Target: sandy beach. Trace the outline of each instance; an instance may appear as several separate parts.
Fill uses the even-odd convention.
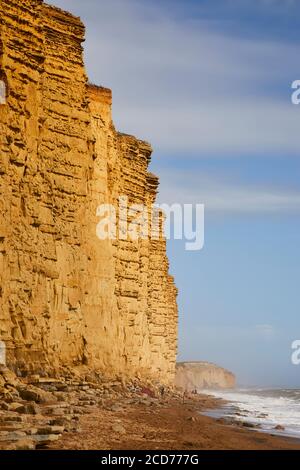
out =
[[[180,399],[172,397],[158,403],[140,404],[112,405],[112,411],[105,409],[98,409],[87,415],[80,417],[78,424],[78,432],[64,434],[61,440],[53,444],[49,449],[102,450],[290,450],[295,449],[300,450],[300,441],[296,439],[282,438],[251,430],[236,424],[231,425],[223,424],[222,420],[217,420],[201,415],[201,411],[219,407],[221,402],[209,396],[200,395],[196,397],[189,397],[184,404]]]
[[[299,145],[300,73],[296,58],[300,53],[300,0],[138,0],[0,0],[0,452],[30,451],[55,458],[59,450],[95,450],[100,452],[67,452],[66,465],[89,456],[94,454],[98,466],[111,464],[98,455],[137,450],[179,453],[207,450],[300,450],[300,299],[299,292],[300,262],[300,149]],[[154,461],[146,464],[184,464],[180,462]]]

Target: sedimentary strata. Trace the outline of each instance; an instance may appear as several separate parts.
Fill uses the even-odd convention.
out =
[[[177,387],[189,392],[198,391],[202,389],[229,389],[235,387],[236,381],[234,374],[214,364],[206,362],[187,362],[185,363],[178,363],[176,369],[176,378],[175,380]]]
[[[165,240],[162,235],[157,238],[99,240],[96,231],[98,222],[97,209],[101,204],[117,204],[120,196],[126,196],[129,204],[142,204],[150,210],[157,193],[158,179],[148,171],[152,150],[150,145],[133,137],[118,133],[114,127],[111,115],[112,96],[110,90],[89,85],[83,62],[84,27],[79,18],[46,4],[41,0],[0,0],[0,79],[5,96],[0,105],[0,340],[5,344],[7,364],[19,374],[46,372],[54,373],[63,367],[84,365],[110,375],[151,377],[168,384],[174,379],[177,342],[177,291],[169,271]]]

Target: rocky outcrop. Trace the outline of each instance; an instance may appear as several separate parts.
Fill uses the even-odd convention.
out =
[[[158,179],[148,171],[152,150],[149,144],[115,131],[111,115],[112,96],[110,90],[88,84],[83,62],[82,45],[84,38],[84,27],[79,18],[45,4],[40,0],[0,0],[0,79],[6,90],[6,98],[0,105],[0,340],[5,344],[7,364],[20,372],[54,371],[66,366],[84,365],[111,375],[152,377],[168,383],[174,379],[177,342],[177,291],[169,271],[165,240],[160,232],[155,240],[147,236],[135,240],[118,236],[114,239],[100,240],[97,234],[98,217],[97,208],[102,204],[118,205],[120,196],[127,198],[128,205],[144,205],[150,213],[157,194]],[[128,214],[122,224],[132,222]]]
[[[197,391],[203,389],[227,389],[234,388],[236,384],[236,380],[234,374],[216,365],[206,362],[187,362],[185,363],[178,363],[176,367],[176,385],[177,387],[189,392]]]

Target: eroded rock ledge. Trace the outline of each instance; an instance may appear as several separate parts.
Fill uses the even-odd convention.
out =
[[[104,88],[88,85],[82,54],[84,27],[79,18],[45,4],[40,0],[0,0],[0,63],[1,77],[6,85],[6,103],[0,106],[0,340],[6,344],[7,364],[20,375],[44,372],[54,373],[62,366],[86,366],[113,376],[131,376],[150,377],[168,383],[174,379],[177,342],[177,291],[169,271],[165,239],[99,241],[96,235],[97,207],[101,204],[116,204],[120,195],[126,195],[130,204],[143,204],[150,208],[156,197],[158,179],[148,171],[152,150],[149,144],[115,131],[111,115],[112,92]]]

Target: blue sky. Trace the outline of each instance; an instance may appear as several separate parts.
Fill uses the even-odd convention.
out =
[[[268,386],[300,386],[300,367],[291,366],[291,341],[300,338],[300,300],[298,285],[300,277],[300,137],[300,106],[291,105],[291,83],[300,77],[300,2],[296,0],[197,0],[52,0],[54,4],[81,16],[87,27],[85,55],[90,81],[112,88],[114,97],[114,120],[118,129],[150,141],[155,149],[151,169],[161,176],[160,201],[206,203],[206,241],[204,249],[198,253],[185,252],[183,242],[170,242],[168,248],[179,291],[180,323],[180,360],[211,360],[235,371],[241,384]]]

